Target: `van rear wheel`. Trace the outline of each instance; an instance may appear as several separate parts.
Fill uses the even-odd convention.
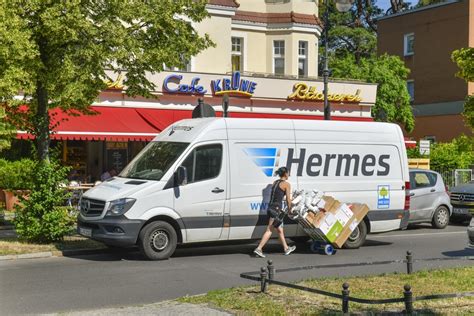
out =
[[[170,258],[175,251],[177,244],[177,235],[172,225],[163,221],[156,221],[148,224],[140,231],[138,245],[141,253],[149,260],[164,260]]]
[[[367,234],[367,225],[365,221],[361,221],[358,226],[352,233],[347,240],[343,246],[343,248],[348,249],[356,249],[362,246],[365,242]]]

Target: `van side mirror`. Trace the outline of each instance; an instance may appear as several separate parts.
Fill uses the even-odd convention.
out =
[[[175,174],[175,180],[176,185],[180,186],[182,185],[186,185],[188,181],[187,171],[186,167],[182,166],[179,166],[176,171]]]

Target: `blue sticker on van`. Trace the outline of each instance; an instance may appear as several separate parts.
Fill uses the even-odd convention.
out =
[[[378,196],[377,203],[377,208],[381,209],[382,208],[389,208],[390,206],[390,186],[388,185],[379,185],[378,188],[377,192]]]
[[[278,148],[245,148],[244,151],[247,155],[251,157],[256,166],[260,168],[264,174],[268,177],[272,176],[275,168],[278,164],[280,154]]]

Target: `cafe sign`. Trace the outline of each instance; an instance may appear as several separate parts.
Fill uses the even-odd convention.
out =
[[[324,94],[322,91],[318,91],[315,86],[309,86],[304,83],[300,82],[294,84],[293,89],[293,93],[286,97],[290,100],[311,101],[324,101]],[[354,94],[334,93],[328,93],[328,100],[333,102],[350,103],[359,103],[362,99],[360,95],[362,91],[358,88]]]
[[[239,96],[252,97],[255,91],[257,83],[253,81],[245,79],[241,79],[240,72],[236,71],[237,72],[233,72],[231,78],[225,77],[221,79],[216,79],[211,81],[211,88],[214,95],[222,95],[226,94],[234,96]]]

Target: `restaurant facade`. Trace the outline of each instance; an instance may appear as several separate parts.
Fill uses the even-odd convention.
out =
[[[127,74],[115,74],[116,79],[106,91],[101,92],[99,98],[91,107],[96,115],[69,116],[58,110],[52,118],[52,125],[60,122],[51,135],[52,140],[62,143],[62,158],[65,163],[73,167],[79,180],[85,182],[100,180],[100,174],[113,168],[118,172],[150,141],[170,124],[183,119],[190,119],[199,99],[212,106],[216,112],[216,116],[222,116],[223,95],[229,95],[229,118],[283,118],[319,120],[323,119],[323,83],[319,80],[308,80],[243,76],[238,72],[227,74],[217,74],[182,72],[175,71],[159,73],[148,78],[157,86],[152,98],[128,97],[121,82]],[[372,121],[371,108],[375,102],[377,85],[357,82],[330,82],[328,88],[332,119],[344,121]],[[20,131],[17,138],[24,139],[30,138],[27,133]]]

